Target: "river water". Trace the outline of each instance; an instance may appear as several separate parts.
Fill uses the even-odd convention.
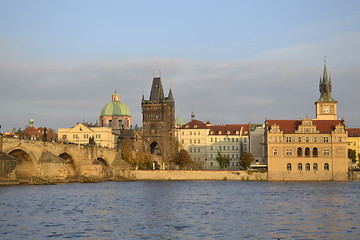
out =
[[[360,239],[360,182],[266,182],[198,181],[137,181],[135,182],[125,182],[81,183],[36,186],[32,185],[8,186],[0,186],[0,239],[153,239]]]

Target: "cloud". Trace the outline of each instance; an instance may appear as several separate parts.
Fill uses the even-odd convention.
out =
[[[315,117],[315,108],[314,103],[319,97],[318,86],[319,78],[322,71],[322,57],[328,55],[328,70],[333,79],[333,97],[339,101],[339,116],[345,118],[350,126],[360,126],[360,115],[356,109],[357,91],[360,87],[358,64],[360,33],[352,32],[323,41],[272,50],[247,60],[219,61],[170,58],[138,59],[115,61],[94,61],[73,63],[47,62],[36,61],[30,62],[11,61],[7,62],[0,62],[0,102],[2,131],[8,131],[15,127],[25,128],[28,118],[33,117],[37,126],[45,126],[55,128],[70,127],[81,121],[95,122],[103,106],[111,100],[112,93],[117,90],[123,102],[127,104],[134,118],[134,123],[141,125],[141,100],[143,93],[148,100],[154,69],[156,74],[161,69],[164,88],[166,95],[171,85],[176,103],[176,111],[181,113],[184,120],[189,120],[193,104],[197,119],[217,123],[234,123],[263,122],[265,118],[282,119],[295,119],[306,116]]]

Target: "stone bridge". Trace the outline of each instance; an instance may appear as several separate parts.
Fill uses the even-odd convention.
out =
[[[37,140],[10,138],[4,138],[0,136],[0,150],[8,156],[0,160],[0,181],[12,181],[27,182],[31,179],[37,178],[64,181],[78,181],[80,177],[91,178],[98,178],[100,179],[114,177],[118,172],[130,167],[125,161],[121,160],[121,154],[119,150],[115,149],[99,147],[94,145],[90,145],[86,146],[53,142],[45,142]]]

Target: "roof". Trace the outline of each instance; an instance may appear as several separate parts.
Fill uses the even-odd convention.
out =
[[[295,132],[301,124],[303,120],[267,120],[267,125],[271,128],[272,125],[278,125],[283,132],[287,134],[295,133]],[[330,134],[335,128],[338,124],[344,125],[344,121],[342,120],[312,120],[312,124],[316,126],[317,130],[321,131],[319,132],[321,133],[325,133]]]
[[[184,120],[182,119],[180,115],[179,114],[175,120],[175,125],[177,126],[181,126],[185,124]]]
[[[130,111],[126,104],[122,102],[118,101],[111,101],[105,105],[102,110],[100,116],[131,116]]]
[[[347,129],[348,133],[348,137],[360,137],[360,128],[349,128]]]
[[[164,93],[162,84],[161,79],[160,77],[154,77],[153,80],[150,96],[150,101],[160,101],[164,99]]]
[[[197,120],[193,120],[181,126],[180,129],[208,129],[212,131],[213,131],[213,135],[240,135],[238,134],[244,135],[248,135],[249,133],[249,129],[250,125],[248,124],[234,124],[214,125],[206,124],[201,121]],[[242,130],[241,134],[240,130]]]
[[[208,127],[214,132],[214,135],[249,135],[250,124],[226,124],[224,125],[212,125]]]
[[[201,121],[197,120],[193,120],[181,126],[180,129],[207,129],[209,128],[206,124]]]

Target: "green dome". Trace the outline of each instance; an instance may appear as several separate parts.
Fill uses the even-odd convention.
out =
[[[111,101],[104,106],[101,112],[100,116],[131,116],[129,109],[125,103],[119,101],[119,95],[115,92],[112,97],[112,101]]]

